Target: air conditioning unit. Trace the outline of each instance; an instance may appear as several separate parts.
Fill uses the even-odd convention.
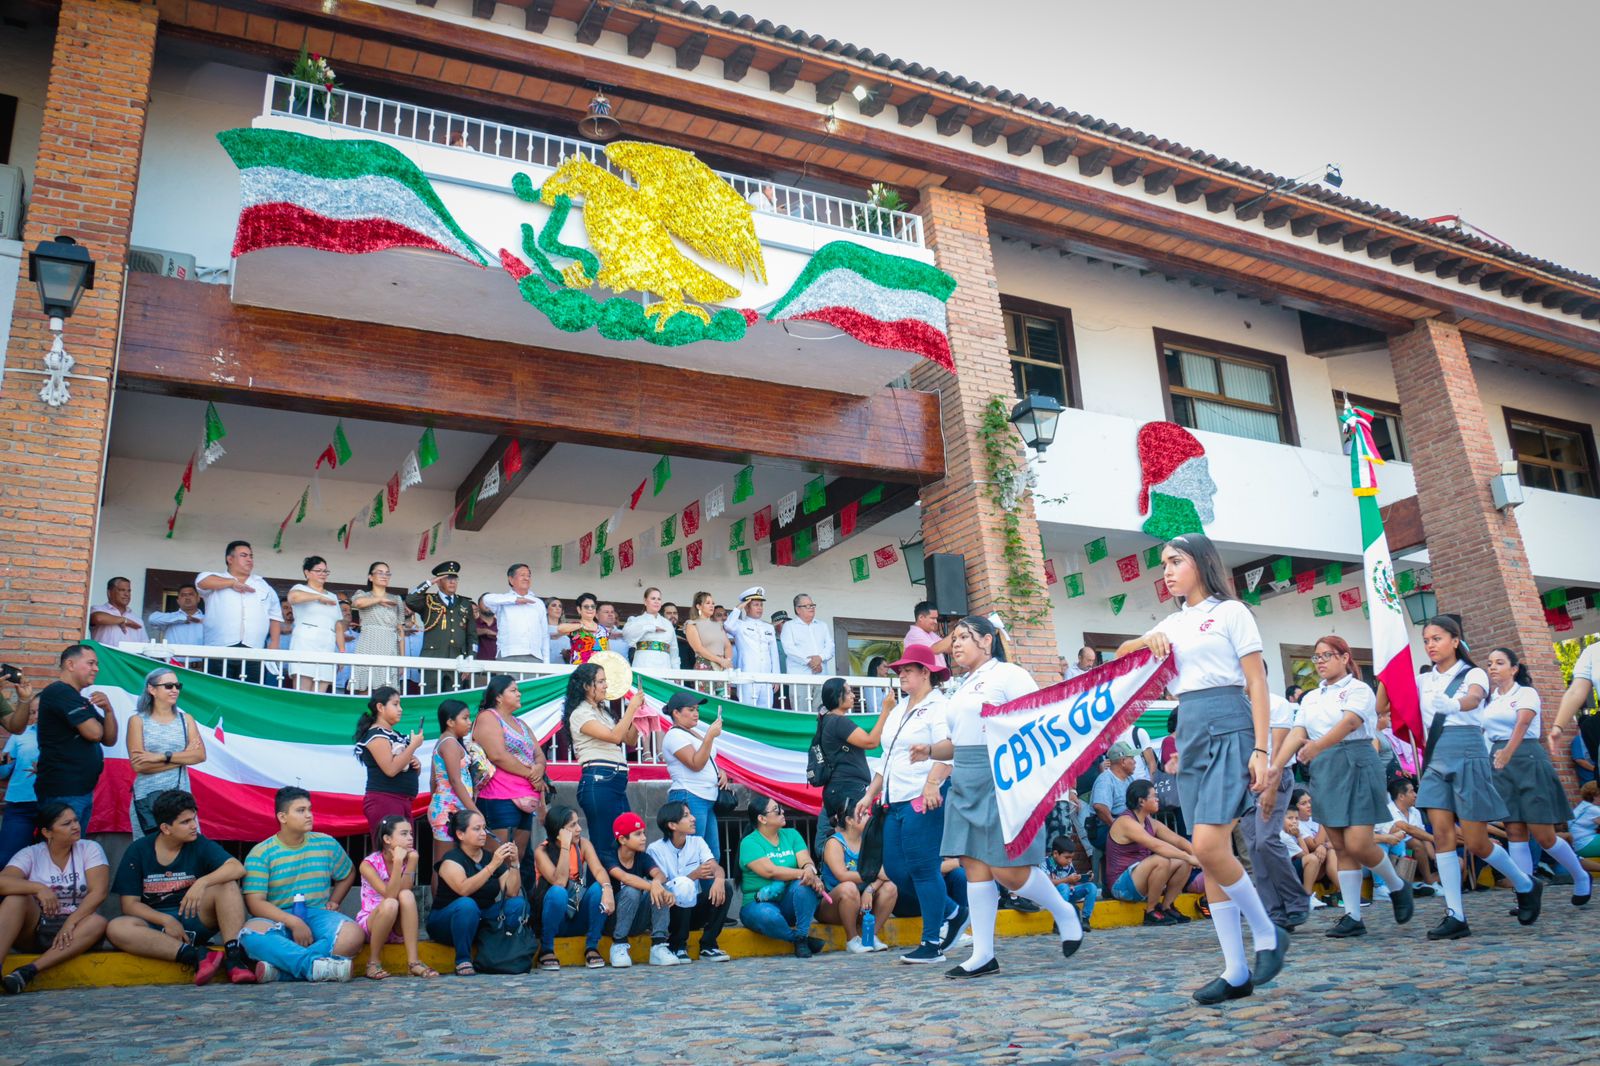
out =
[[[128,267],[131,271],[152,274],[184,280],[193,280],[195,276],[196,261],[194,256],[165,250],[133,246],[129,250]]]
[[[20,239],[23,178],[21,169],[13,165],[0,165],[0,239],[13,240]]]

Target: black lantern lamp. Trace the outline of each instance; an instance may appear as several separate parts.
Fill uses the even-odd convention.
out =
[[[925,539],[920,530],[912,540],[901,542],[901,553],[906,565],[910,582],[914,585],[926,585]]]
[[[87,250],[70,237],[64,235],[43,243],[29,253],[29,280],[37,285],[42,311],[48,318],[53,337],[52,345],[44,359],[46,380],[40,391],[40,398],[50,407],[62,407],[70,398],[66,380],[74,362],[64,349],[62,337],[66,319],[74,313],[84,292],[93,288],[94,263]]]
[[[1025,446],[1042,455],[1055,440],[1059,418],[1064,409],[1060,403],[1052,397],[1031,392],[1013,407],[1009,420],[1019,431]]]

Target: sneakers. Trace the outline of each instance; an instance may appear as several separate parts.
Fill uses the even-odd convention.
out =
[[[648,958],[648,964],[652,966],[666,966],[679,965],[680,961],[676,954],[664,943],[657,943],[652,945]]]
[[[201,958],[197,967],[194,982],[196,986],[203,986],[209,983],[222,970],[225,959],[224,953],[219,951],[207,951]]]
[[[1542,882],[1534,879],[1532,889],[1527,892],[1518,892],[1516,895],[1518,907],[1517,919],[1520,924],[1527,926],[1534,924],[1540,915],[1544,886]]]
[[[823,939],[812,936],[806,938],[806,943],[814,954],[821,954],[825,949],[826,943]]]
[[[257,962],[254,971],[255,982],[260,984],[273,983],[279,980],[279,974],[277,968],[266,962]]]
[[[15,995],[23,993],[34,978],[36,971],[30,963],[18,967],[11,973],[6,975],[0,982],[0,992],[11,995]]]
[[[1185,924],[1189,923],[1193,920],[1186,915],[1174,907],[1165,911],[1166,915],[1175,924]],[[1089,925],[1086,921],[1083,928],[1088,929]]]
[[[1429,884],[1418,881],[1412,883],[1412,891],[1415,898],[1427,898],[1437,895],[1438,890]]]
[[[614,968],[627,968],[633,965],[629,951],[629,945],[625,942],[611,944],[609,955],[609,965]]]
[[[899,961],[909,964],[926,964],[944,962],[946,958],[939,944],[924,942],[912,951],[900,956]]]
[[[1469,925],[1464,921],[1447,912],[1444,918],[1432,929],[1427,934],[1427,939],[1432,941],[1462,939],[1471,936]]]
[[[1347,938],[1363,936],[1368,932],[1364,922],[1353,918],[1346,914],[1340,918],[1339,922],[1324,934],[1330,938]]]
[[[1308,901],[1309,909],[1313,911],[1321,909],[1328,905],[1315,894],[1311,894]]]
[[[957,904],[954,911],[946,920],[940,934],[938,948],[940,952],[949,951],[962,934],[969,917],[969,912],[967,907]]]
[[[1176,924],[1159,908],[1146,911],[1143,921],[1143,925],[1148,926],[1165,926]]]
[[[810,945],[810,938],[803,938],[795,942],[794,947],[794,953],[797,958],[808,959],[813,957],[814,953]]]
[[[888,942],[881,937],[876,937],[874,943],[870,950],[874,952],[880,952],[889,950],[891,946]]]
[[[715,946],[701,948],[699,956],[700,961],[715,962],[723,962],[730,961],[732,957],[726,952]]]
[[[338,956],[328,956],[314,960],[308,980],[312,982],[349,982],[352,974],[352,959]]]
[[[227,971],[229,982],[233,984],[250,984],[257,983],[257,973],[254,967],[246,964],[236,963],[229,966]]]
[[[848,953],[855,954],[871,953],[873,949],[864,945],[859,936],[848,939],[845,948]]]
[[[691,964],[694,960],[686,948],[674,950],[673,953],[679,964]]]

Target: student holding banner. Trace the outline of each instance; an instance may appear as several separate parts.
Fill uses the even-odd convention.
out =
[[[1239,818],[1252,810],[1251,792],[1260,794],[1259,804],[1270,815],[1277,789],[1269,790],[1268,736],[1270,708],[1261,637],[1253,615],[1234,595],[1216,547],[1203,534],[1185,534],[1171,540],[1163,550],[1164,581],[1181,607],[1148,633],[1119,647],[1119,657],[1147,647],[1158,658],[1176,652],[1177,677],[1167,688],[1178,698],[1179,799],[1205,876],[1206,891],[1225,964],[1223,974],[1193,993],[1195,1001],[1208,1005],[1247,996],[1281,972],[1289,933],[1273,924],[1248,874],[1232,853],[1232,831]],[[1249,924],[1255,949],[1254,968],[1246,964],[1241,919]]]
[[[952,632],[950,657],[964,674],[960,687],[949,697],[947,711],[951,737],[932,746],[932,759],[954,759],[940,854],[959,857],[967,878],[973,941],[973,955],[945,973],[950,978],[973,978],[999,972],[993,946],[1000,885],[1051,913],[1062,941],[1063,957],[1070,957],[1081,944],[1083,931],[1076,909],[1061,898],[1042,868],[1045,849],[1044,837],[1037,833],[1029,846],[1014,858],[1007,853],[982,712],[985,704],[998,705],[1039,690],[1027,671],[1006,661],[1001,634],[987,617],[970,616],[957,623]]]

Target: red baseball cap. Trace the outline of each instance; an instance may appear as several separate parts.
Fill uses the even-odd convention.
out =
[[[645,823],[640,816],[632,812],[626,812],[617,816],[613,823],[613,836],[620,838],[645,829]]]

